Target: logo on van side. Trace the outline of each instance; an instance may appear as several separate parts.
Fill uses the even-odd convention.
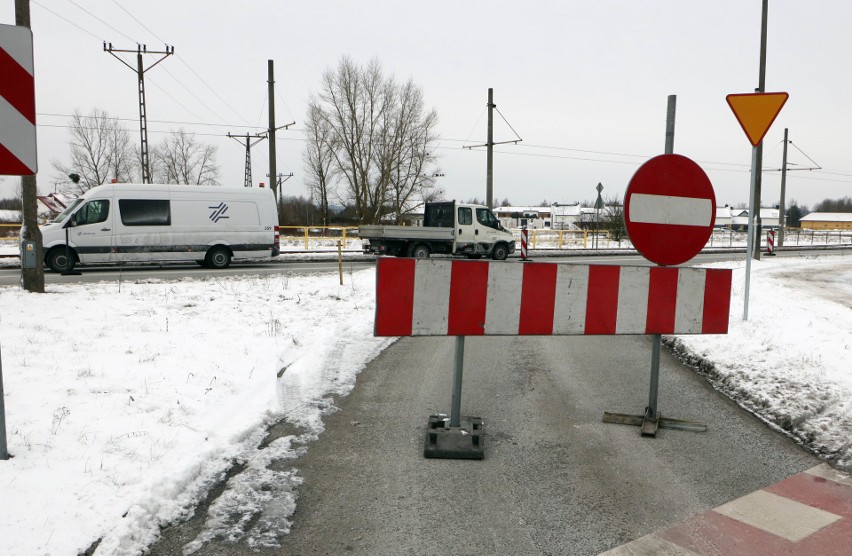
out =
[[[212,222],[217,223],[221,219],[226,219],[230,218],[224,214],[228,211],[228,205],[222,201],[218,206],[213,206],[207,207],[213,211],[209,217]]]

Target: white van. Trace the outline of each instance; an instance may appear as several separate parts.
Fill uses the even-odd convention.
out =
[[[41,226],[46,265],[56,272],[63,272],[78,264],[138,262],[193,261],[212,268],[227,268],[232,260],[274,257],[279,254],[279,228],[274,196],[271,189],[149,184],[109,184],[95,187],[86,192],[51,222]]]

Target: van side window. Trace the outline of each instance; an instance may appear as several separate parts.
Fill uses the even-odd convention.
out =
[[[76,214],[76,219],[77,225],[93,224],[103,222],[107,219],[109,211],[109,200],[93,200],[86,203]]]
[[[170,211],[170,200],[136,199],[119,199],[118,202],[120,215],[122,223],[126,226],[167,226],[171,224]]]
[[[496,218],[490,210],[483,208],[476,208],[477,221],[482,225],[496,229],[498,229],[498,222]]]
[[[458,207],[458,225],[469,225],[473,223],[472,216],[472,209],[469,207]]]

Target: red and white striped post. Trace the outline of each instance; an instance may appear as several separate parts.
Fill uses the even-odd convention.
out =
[[[767,255],[775,256],[775,231],[770,229],[767,233]]]
[[[22,26],[0,25],[0,75],[4,76],[0,89],[0,169],[0,175],[28,176],[37,173],[36,111],[35,106],[33,46],[32,32],[29,28]]]
[[[521,230],[521,261],[528,261],[528,231],[526,226],[523,226]]]

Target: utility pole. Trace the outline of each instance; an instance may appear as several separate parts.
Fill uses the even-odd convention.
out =
[[[243,144],[244,140],[245,149],[246,153],[245,158],[245,172],[244,187],[252,187],[251,164],[251,147],[258,143],[262,140],[267,138],[267,135],[251,135],[247,133],[245,136],[239,136],[233,135],[229,132],[226,137],[232,138]]]
[[[488,88],[488,117],[487,140],[485,144],[467,146],[463,146],[464,149],[471,149],[485,146],[487,155],[486,197],[486,204],[490,210],[493,205],[493,146],[501,144],[516,144],[522,141],[510,124],[506,123],[519,138],[515,140],[504,141],[495,143],[493,139],[493,111],[497,108],[493,101],[493,88]]]
[[[276,159],[275,114],[274,89],[274,64],[273,60],[268,60],[268,84],[269,114],[269,126],[268,130],[269,142],[269,176],[273,178],[271,181],[271,185],[277,208],[278,200],[278,185],[274,178],[277,174]]]
[[[295,175],[291,172],[290,174],[286,174],[280,173],[277,174],[277,180],[273,180],[279,189],[283,183]],[[266,177],[272,177],[268,173]]]
[[[787,156],[788,134],[788,128],[784,128],[784,138],[781,174],[780,201],[779,206],[779,227],[778,246],[782,247],[784,243],[784,238],[786,222],[785,209],[786,178],[787,168]]]
[[[495,106],[493,102],[493,88],[488,88],[488,102],[487,106],[488,110],[487,139],[486,148],[487,146],[487,170],[486,193],[486,205],[489,209],[492,208],[493,194],[493,148],[494,144],[493,139],[493,110]]]
[[[753,235],[753,251],[751,255],[755,260],[760,260],[761,256],[761,245],[762,221],[760,213],[761,201],[762,167],[763,141],[761,141],[756,148],[755,159],[753,163],[754,181],[754,208],[755,212],[754,219],[754,230],[750,229],[749,233]],[[760,45],[759,76],[759,84],[756,92],[762,93],[766,91],[765,86],[767,35],[768,0],[762,0],[761,34]]]
[[[20,240],[34,243],[36,259],[35,268],[21,268],[21,285],[25,290],[35,293],[44,293],[44,279],[42,235],[38,225],[37,210],[37,181],[35,175],[26,175],[21,177],[22,193],[22,214],[23,226]],[[16,25],[30,29],[31,24],[29,0],[15,0]]]
[[[112,43],[104,42],[104,51],[110,54],[137,74],[139,103],[142,180],[143,184],[151,182],[148,147],[147,128],[147,118],[144,81],[144,73],[149,70],[174,53],[174,46],[165,45],[165,51],[148,51],[145,44],[137,45],[137,50],[130,50],[114,49]],[[114,53],[133,53],[137,53],[137,64],[135,68]],[[143,54],[163,55],[146,69],[143,64]]]
[[[279,129],[286,129],[295,124],[294,122],[276,128],[275,123],[274,83],[274,64],[273,60],[268,60],[268,88],[269,110],[269,127],[267,132],[269,140],[269,172],[268,177],[279,176],[280,181],[281,174],[277,174],[276,145],[276,141],[275,132]],[[271,185],[277,206],[280,195],[278,188],[281,182],[277,182],[273,179]]]

